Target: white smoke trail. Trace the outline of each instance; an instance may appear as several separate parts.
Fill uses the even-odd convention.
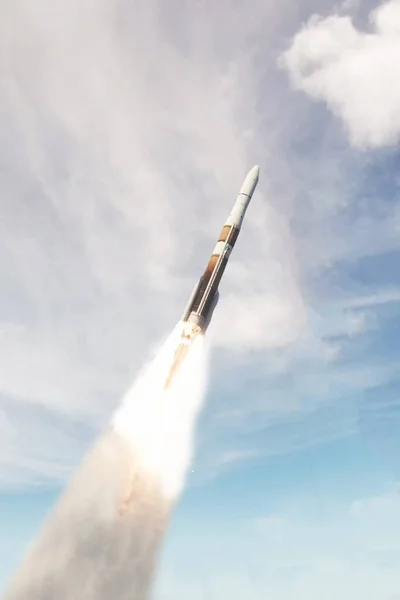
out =
[[[158,553],[171,509],[183,486],[186,472],[192,455],[194,426],[204,395],[206,380],[206,352],[203,337],[198,335],[188,347],[188,352],[167,390],[165,384],[179,344],[182,324],[178,324],[154,358],[142,372],[113,418],[113,429],[102,436],[81,465],[10,584],[2,600],[112,600],[143,600],[148,599],[154,577]]]

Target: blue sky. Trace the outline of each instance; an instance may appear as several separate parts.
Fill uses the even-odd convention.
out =
[[[104,427],[151,350],[175,324],[248,168],[260,163],[261,179],[220,291],[221,297],[210,332],[212,366],[206,406],[198,422],[195,459],[187,488],[175,511],[161,560],[156,600],[217,598],[334,599],[394,600],[400,598],[400,546],[398,348],[400,305],[399,119],[400,87],[392,73],[399,62],[400,3],[305,1],[265,2],[250,0],[245,7],[229,1],[192,3],[130,2],[60,0],[55,11],[51,0],[39,0],[33,10],[28,1],[2,8],[0,35],[3,62],[0,99],[2,147],[0,269],[2,283],[0,342],[0,588],[4,585],[82,455]]]

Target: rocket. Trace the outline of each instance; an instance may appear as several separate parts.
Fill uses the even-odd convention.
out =
[[[241,187],[234,205],[222,229],[215,247],[205,270],[193,291],[182,318],[183,323],[188,325],[184,329],[192,335],[206,331],[219,298],[218,288],[233,248],[237,240],[245,214],[259,180],[259,166],[254,166],[247,175]]]
[[[205,333],[210,322],[219,298],[218,288],[233,248],[237,240],[245,214],[258,182],[259,176],[259,166],[254,166],[246,176],[232,209],[222,229],[215,247],[204,272],[200,278],[193,291],[181,320],[183,324],[181,342],[175,354],[174,362],[167,380],[166,387],[170,384],[173,376],[187,352],[187,347],[191,340],[200,333]]]

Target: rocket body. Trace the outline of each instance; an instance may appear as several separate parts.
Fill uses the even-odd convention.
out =
[[[254,166],[245,178],[234,205],[222,229],[215,247],[204,272],[193,291],[188,304],[182,317],[183,326],[180,344],[177,349],[165,385],[165,389],[170,386],[187,355],[191,341],[199,334],[206,331],[219,298],[218,288],[232,250],[238,237],[246,211],[258,182],[259,174],[259,166]]]
[[[203,274],[200,278],[193,291],[181,320],[183,324],[181,340],[177,349],[164,387],[169,388],[187,355],[191,341],[199,334],[206,331],[219,298],[218,287],[223,275],[231,253],[239,234],[246,211],[258,183],[259,167],[255,166],[247,174],[231,211],[222,229],[210,259]]]
[[[218,288],[231,253],[238,237],[245,214],[259,179],[259,166],[254,166],[247,175],[241,187],[233,208],[224,224],[215,247],[204,272],[192,293],[190,300],[182,317],[182,321],[190,326],[186,328],[190,337],[206,330],[209,324],[219,296]]]

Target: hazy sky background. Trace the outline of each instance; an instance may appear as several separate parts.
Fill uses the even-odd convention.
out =
[[[196,458],[188,489],[176,511],[163,556],[156,600],[247,599],[394,600],[400,598],[399,395],[400,276],[399,143],[400,135],[400,0],[333,3],[329,0],[231,1],[86,0],[0,1],[0,204],[0,273],[2,285],[0,343],[0,585],[4,584],[72,469],[107,422],[143,362],[175,325],[248,169],[256,163],[262,168],[260,182],[222,285],[220,303],[209,331],[212,344],[211,381],[205,410],[198,426]]]

